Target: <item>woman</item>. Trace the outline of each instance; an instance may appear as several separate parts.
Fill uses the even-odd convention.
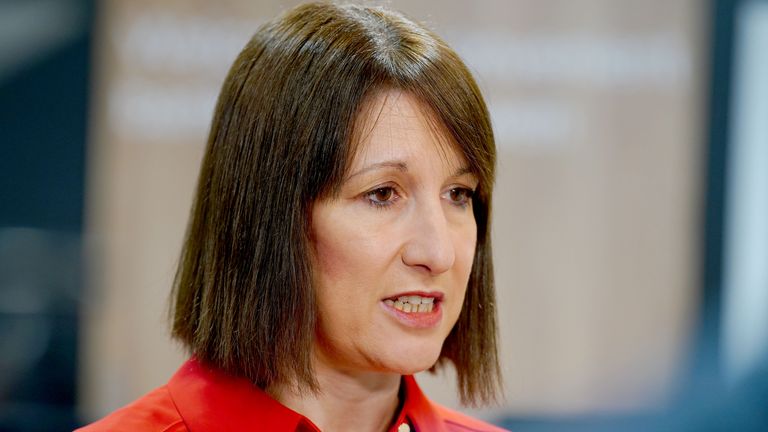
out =
[[[217,430],[322,431],[494,431],[500,429],[433,404],[422,394],[411,374],[451,363],[456,367],[461,400],[468,404],[493,403],[499,387],[489,216],[495,161],[495,150],[488,113],[476,84],[458,56],[437,36],[397,13],[376,8],[319,3],[300,6],[262,27],[239,55],[226,78],[217,105],[173,293],[173,333],[193,354],[166,385],[83,430],[213,431]]]

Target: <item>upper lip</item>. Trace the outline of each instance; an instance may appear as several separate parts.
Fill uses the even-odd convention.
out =
[[[407,296],[412,296],[429,297],[433,298],[438,302],[442,300],[444,296],[443,292],[435,291],[410,291],[406,292],[402,292],[385,298],[385,300],[389,299],[396,300],[400,297]]]

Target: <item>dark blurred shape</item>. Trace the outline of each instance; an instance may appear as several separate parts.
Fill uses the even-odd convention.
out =
[[[613,431],[634,432],[765,432],[768,428],[768,357],[765,357],[759,368],[731,389],[722,389],[718,392],[696,394],[692,393],[671,406],[659,412],[640,413],[629,416],[616,415],[612,416],[592,416],[580,418],[526,418],[510,419],[500,423],[504,427],[508,428],[515,432],[609,432]]]
[[[692,431],[710,432],[721,431],[760,432],[768,429],[768,357],[763,359],[759,367],[741,381],[733,389],[726,389],[716,394],[703,394],[686,406],[681,407],[680,411],[669,415],[669,419],[662,423],[666,428],[657,430],[671,430],[685,432]]]
[[[90,50],[93,2],[84,0],[20,0],[0,2],[0,129],[2,136],[0,149],[0,323],[0,431],[43,431],[72,429],[77,423],[75,413],[79,299],[82,289],[82,235],[84,196],[86,123],[90,62]]]
[[[24,32],[10,32],[8,25],[0,32],[3,42],[0,46],[0,127],[2,131],[2,144],[0,148],[0,226],[31,226],[49,229],[80,232],[82,221],[88,79],[90,59],[90,20],[72,21],[80,27],[75,35],[65,32],[60,33],[68,39],[34,43],[28,41],[36,28],[46,34],[48,23],[36,21],[17,23],[13,28],[28,29]],[[14,6],[26,10],[32,4],[39,3],[38,9],[52,8],[54,13],[58,13],[62,4],[77,7],[84,13],[90,9],[88,0],[74,1],[22,1],[4,2],[0,8],[5,18],[0,22],[15,18],[37,20],[48,15],[28,12],[13,14]],[[10,49],[19,45],[24,49]]]
[[[56,233],[44,230],[27,228],[2,228],[0,232],[0,352],[4,353],[0,359],[0,429],[11,431],[36,430],[54,430],[70,427],[74,419],[78,302],[82,274],[80,238],[79,233]]]

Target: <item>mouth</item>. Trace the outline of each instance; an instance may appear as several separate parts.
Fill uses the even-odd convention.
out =
[[[443,294],[438,292],[411,292],[407,293],[402,293],[392,297],[381,300],[385,309],[390,315],[403,324],[409,327],[422,328],[429,328],[437,326],[440,322],[442,318],[442,308]]]

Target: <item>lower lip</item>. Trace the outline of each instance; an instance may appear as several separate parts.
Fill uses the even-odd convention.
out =
[[[431,328],[437,326],[441,320],[442,316],[442,309],[440,303],[435,303],[432,312],[405,312],[388,305],[382,301],[381,304],[385,311],[395,318],[401,323],[409,327],[416,328]]]

